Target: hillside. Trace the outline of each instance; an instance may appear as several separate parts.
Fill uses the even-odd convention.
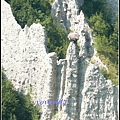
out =
[[[105,3],[104,0],[99,0],[95,1],[91,0],[85,0],[84,3],[80,9],[84,11],[83,12],[89,24],[90,28],[92,28],[94,36],[94,40],[95,48],[97,51],[98,56],[99,56],[103,63],[107,66],[107,71],[105,68],[101,68],[102,71],[104,75],[107,79],[111,79],[115,85],[118,85],[118,21],[117,12],[116,15],[116,22],[112,22],[112,12],[110,7],[109,4]],[[54,1],[48,0],[50,1],[44,0],[28,1],[27,0],[23,2],[22,0],[21,1],[17,0],[6,0],[11,6],[13,14],[15,18],[22,28],[26,25],[30,26],[33,23],[39,23],[45,26],[46,31],[48,38],[48,43],[47,47],[49,52],[56,52],[59,59],[64,58],[65,58],[66,51],[69,43],[67,39],[67,34],[65,30],[61,28],[59,24],[55,21],[53,16],[51,13],[51,3]],[[70,31],[71,30],[66,31],[69,33]]]
[[[116,120],[119,118],[118,111],[118,78],[117,67],[118,63],[117,56],[118,47],[116,43],[118,39],[117,21],[115,22],[110,20],[106,13],[108,9],[103,1],[94,1],[72,0],[58,0],[52,1],[38,0],[34,1],[30,0],[23,1],[11,0],[8,5],[5,1],[2,1],[2,26],[1,30],[2,54],[2,67],[4,68],[4,72],[9,81],[13,84],[15,91],[25,95],[29,94],[31,102],[40,106],[38,115],[37,111],[35,113],[31,103],[31,119],[52,120],[74,120],[81,119],[90,120],[97,119],[106,120],[111,119]],[[20,119],[20,114],[12,112],[12,116],[10,111],[8,117],[11,117]],[[24,109],[28,109],[30,104],[27,107],[22,104]],[[104,9],[98,6],[95,8],[96,4],[104,7]],[[20,110],[16,106],[14,109]],[[5,106],[7,107],[11,109],[11,106]],[[13,97],[16,99],[17,94]],[[3,92],[5,93],[5,88]],[[27,111],[29,115],[29,110]],[[109,14],[110,16],[110,9]]]

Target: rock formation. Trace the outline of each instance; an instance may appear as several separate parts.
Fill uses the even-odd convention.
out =
[[[79,40],[79,34],[77,33],[70,33],[68,34],[68,38],[70,41],[77,42],[75,41]]]
[[[94,63],[100,67],[102,67],[108,70],[107,66],[104,64],[102,62],[99,58],[99,56],[97,56],[97,52],[94,48],[94,44],[93,40],[94,36],[93,32],[86,21],[85,17],[84,16],[83,12],[80,7],[84,4],[84,0],[55,0],[52,6],[52,10],[51,11],[55,17],[56,21],[61,24],[61,28],[62,26],[69,34],[69,31],[75,32],[79,34],[79,38],[78,43],[80,47],[80,52],[79,54],[83,57],[84,57],[88,58],[88,62],[90,62],[90,59],[87,57],[92,57],[91,60],[95,62]],[[112,16],[113,14],[112,21],[115,21],[115,15],[118,11],[118,1],[116,0],[114,2],[110,0],[106,0],[105,2],[107,2],[110,6],[112,10]],[[97,0],[92,0],[95,1]],[[62,24],[61,22],[62,19]],[[80,10],[80,14],[79,12]]]
[[[12,82],[16,89],[16,90],[24,92],[25,94],[30,93],[33,103],[37,100],[42,101],[47,101],[51,100],[55,101],[58,100],[62,100],[64,104],[50,104],[46,103],[41,105],[41,120],[103,120],[118,120],[118,87],[114,86],[110,80],[106,80],[99,69],[96,65],[90,63],[87,59],[92,57],[94,55],[94,51],[92,43],[92,33],[86,21],[82,12],[78,13],[78,5],[82,5],[84,1],[80,0],[78,1],[70,0],[66,3],[62,4],[63,0],[57,0],[53,5],[53,13],[55,9],[59,15],[60,11],[61,7],[64,13],[62,17],[65,17],[61,23],[67,31],[71,27],[73,31],[79,33],[79,40],[76,42],[70,42],[67,51],[65,59],[60,59],[58,62],[56,52],[48,53],[46,47],[47,43],[47,37],[43,26],[39,24],[33,24],[29,27],[25,26],[24,30],[18,25],[15,19],[12,14],[10,7],[4,0],[2,0],[1,10],[2,16],[1,18],[2,22],[2,28],[1,32],[2,38],[1,37],[2,45],[2,65],[5,70],[5,73]],[[65,16],[66,12],[66,8],[69,11],[67,16]],[[56,20],[62,20],[60,19],[56,17]],[[66,17],[71,17],[70,18],[69,21]],[[52,116],[54,112],[56,115]],[[70,12],[71,8],[73,12]],[[78,24],[75,26],[73,25]]]

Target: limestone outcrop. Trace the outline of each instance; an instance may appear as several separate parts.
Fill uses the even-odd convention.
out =
[[[77,33],[70,33],[68,34],[68,38],[70,41],[77,42],[75,41],[79,40],[79,34]]]
[[[99,67],[94,64],[91,64],[88,59],[92,58],[94,54],[94,51],[92,39],[93,35],[91,30],[85,19],[83,12],[77,13],[78,6],[83,4],[83,0],[75,1],[67,1],[67,3],[62,4],[63,0],[56,0],[53,6],[53,13],[56,9],[60,14],[59,9],[66,7],[61,6],[61,4],[70,7],[66,10],[68,10],[71,16],[67,23],[62,24],[67,21],[61,21],[61,23],[67,31],[71,27],[73,31],[79,33],[79,40],[76,42],[70,42],[66,54],[66,58],[64,59],[57,60],[57,56],[55,52],[49,53],[47,51],[47,36],[44,28],[42,25],[33,23],[30,27],[25,26],[24,30],[18,25],[12,13],[9,5],[3,0],[2,1],[1,9],[2,17],[1,16],[2,24],[1,38],[2,46],[2,65],[5,71],[6,76],[11,80],[14,86],[19,92],[30,93],[33,102],[40,101],[49,101],[45,103],[41,103],[41,120],[118,120],[118,87],[114,86],[110,80],[106,80],[99,69]],[[50,103],[51,99],[55,104]],[[57,18],[56,18],[56,20],[62,20]],[[66,8],[62,11],[65,12]],[[56,100],[58,100],[58,105],[56,101]],[[72,12],[69,10],[72,9]],[[53,117],[53,113],[55,114]]]
[[[84,0],[55,0],[52,6],[52,10],[51,11],[55,17],[56,21],[62,25],[60,26],[67,30],[65,31],[67,32],[71,31],[79,34],[79,38],[78,43],[80,47],[80,49],[79,53],[81,57],[85,57],[89,63],[92,61],[94,61],[95,64],[102,68],[102,67],[108,70],[107,65],[103,64],[99,57],[98,55],[97,57],[97,52],[94,48],[94,44],[93,40],[94,36],[93,31],[89,26],[84,16],[83,12],[80,7],[84,4]],[[113,18],[115,21],[115,13],[117,13],[118,5],[117,7],[118,3],[117,0],[114,1],[114,2],[110,0],[106,0],[106,1],[110,6],[112,10]],[[95,1],[97,0],[92,0]],[[90,58],[92,59],[89,59]]]
[[[68,31],[70,29],[72,30],[76,28],[74,27],[78,25],[77,24],[81,22],[78,16],[80,11],[81,11],[81,7],[84,3],[84,0],[55,0],[52,6],[52,10],[51,11],[55,17],[55,19],[56,19],[58,23],[60,23],[62,27],[66,29]],[[116,18],[116,13],[118,13],[118,0],[113,0],[115,1],[109,0],[105,0],[105,2],[109,5],[106,7],[110,7],[112,14],[112,19],[111,17],[112,22],[115,22]],[[93,2],[94,2],[98,0],[93,0]]]
[[[10,7],[4,0],[2,0],[2,39],[1,37],[2,45],[2,65],[8,78],[11,80],[15,87],[17,91],[23,91],[25,94],[30,93],[33,99],[34,102],[38,99],[45,99],[43,95],[44,93],[44,86],[46,81],[46,84],[51,84],[53,85],[49,88],[47,87],[49,92],[49,89],[54,90],[52,91],[56,90],[55,85],[56,79],[55,75],[57,62],[57,57],[56,53],[47,53],[46,44],[47,46],[47,37],[45,33],[44,28],[42,25],[38,24],[33,24],[29,27],[25,26],[24,30],[18,25],[15,19],[12,14]],[[53,100],[53,96],[51,96],[52,98]]]

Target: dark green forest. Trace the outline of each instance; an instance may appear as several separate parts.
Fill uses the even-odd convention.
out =
[[[4,71],[2,71],[2,99],[2,120],[38,120],[40,117],[40,112],[39,114],[40,106],[34,106],[34,104],[29,100],[31,99],[29,93],[28,95],[24,95],[20,92],[17,92],[14,88],[14,87],[10,81],[10,79],[9,81],[4,73]]]

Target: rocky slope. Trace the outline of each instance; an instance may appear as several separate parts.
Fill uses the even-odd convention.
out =
[[[80,36],[78,42],[70,42],[66,54],[66,58],[64,59],[57,60],[57,56],[55,52],[49,53],[48,54],[46,46],[47,44],[47,37],[45,32],[44,27],[39,24],[33,24],[29,27],[25,26],[24,30],[18,25],[15,19],[12,14],[10,6],[3,0],[2,1],[2,10],[2,14],[1,18],[2,22],[1,36],[2,48],[2,65],[9,80],[11,80],[16,89],[16,90],[24,92],[25,94],[30,93],[33,102],[40,101],[44,101],[40,103],[41,107],[41,114],[42,112],[41,120],[104,120],[118,120],[118,87],[114,86],[110,80],[106,80],[99,69],[97,65],[91,64],[90,59],[93,57],[94,53],[92,38],[93,37],[92,32],[85,20],[83,12],[78,13],[78,5],[82,5],[84,1],[78,0],[80,1],[69,0],[64,2],[63,0],[57,0],[53,3],[52,12],[56,15],[58,15],[56,11],[59,9],[61,17],[57,16],[55,17],[58,22],[68,31],[70,29],[75,32],[77,32]],[[62,21],[60,20],[62,16]],[[55,114],[53,117],[53,113]],[[64,7],[67,6],[68,8]],[[68,12],[65,11],[68,10]]]

